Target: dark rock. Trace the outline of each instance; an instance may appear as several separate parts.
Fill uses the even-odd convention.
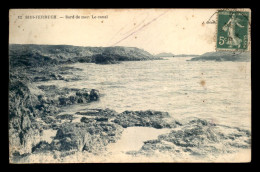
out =
[[[173,128],[180,124],[180,123],[171,118],[169,114],[167,112],[153,111],[150,110],[146,111],[126,111],[116,116],[114,120],[113,121],[118,124],[124,127],[124,128],[128,127],[137,126],[152,127],[160,129],[163,128]]]
[[[94,119],[97,121],[103,121],[107,122],[108,120],[108,118],[102,117],[98,117]]]
[[[90,93],[89,90],[85,89],[82,89],[76,92],[77,97],[78,96],[83,97],[88,97]]]
[[[49,116],[42,116],[41,118],[44,122],[48,124],[52,124],[56,122],[57,121],[53,118],[55,117]]]
[[[82,117],[80,121],[86,123],[96,122],[95,121],[95,119],[91,118]]]
[[[84,103],[83,98],[78,98],[77,103],[83,103],[83,101]]]
[[[20,72],[16,73],[16,69],[11,71],[11,76],[17,75],[15,77],[11,77],[9,85],[9,134],[10,154],[11,156],[14,152],[18,152],[20,154],[30,153],[33,145],[38,142],[37,138],[39,134],[38,126],[34,123],[34,117],[36,116],[34,108],[39,103],[37,96],[31,93],[31,89],[37,89],[32,86],[33,85],[27,84],[31,81]]]
[[[25,115],[23,115],[21,119],[21,128],[22,130],[26,130],[26,129],[31,127],[31,120],[30,122],[29,116]]]
[[[61,105],[68,105],[69,103],[69,98],[63,97],[59,97],[60,106]]]
[[[75,150],[82,151],[86,150],[87,151],[92,151],[103,149],[109,142],[117,140],[120,136],[122,132],[122,127],[118,125],[111,123],[105,122],[107,123],[87,123],[81,122],[83,123],[69,123],[63,124],[57,132],[57,133],[52,143],[52,146],[54,150],[65,151]],[[106,133],[105,135],[101,133]],[[107,129],[109,128],[110,130]]]
[[[16,67],[10,70],[9,99],[9,135],[10,151],[10,155],[17,151],[21,155],[27,153],[31,153],[33,147],[40,142],[40,134],[42,129],[58,129],[60,126],[56,124],[59,119],[55,119],[54,116],[60,111],[60,107],[78,103],[85,103],[90,102],[90,91],[86,89],[59,88],[54,85],[44,85],[36,87],[32,84],[35,78],[33,74],[39,75],[39,78],[56,79],[62,79],[62,76],[56,73],[52,73],[53,69],[49,67],[33,68],[34,67],[27,68],[14,66]],[[93,101],[98,99],[99,95],[97,90],[91,92]],[[76,93],[81,93],[77,95]]]
[[[246,132],[235,128],[215,125],[213,125],[208,121],[200,119],[195,119],[185,124],[184,124],[176,129],[172,129],[171,133],[161,135],[155,140],[146,141],[140,150],[141,151],[134,152],[135,155],[140,154],[151,155],[158,151],[162,152],[166,152],[174,155],[178,154],[181,156],[185,152],[191,155],[197,156],[208,155],[206,156],[212,155],[216,156],[225,153],[234,151],[234,148],[250,148],[250,137],[246,135]],[[233,134],[226,134],[231,133]],[[225,149],[222,148],[225,147]]]
[[[91,101],[95,101],[99,99],[100,95],[99,91],[95,89],[92,89],[90,93],[90,99]]]
[[[56,119],[58,119],[65,120],[63,119],[72,120],[76,118],[72,116],[74,115],[68,114],[62,114],[64,115],[60,115],[56,116]]]
[[[48,142],[44,141],[40,141],[37,145],[32,148],[32,153],[36,153],[39,152],[43,153],[46,152],[51,151],[52,147],[51,146]]]
[[[115,111],[107,108],[105,109],[89,109],[82,112],[77,112],[75,113],[79,115],[90,116],[95,116],[108,118],[112,118],[118,115],[119,114]]]

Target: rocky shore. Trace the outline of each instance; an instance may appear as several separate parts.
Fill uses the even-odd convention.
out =
[[[173,118],[166,112],[155,111],[151,110],[143,111],[126,111],[119,113],[110,109],[87,109],[83,111],[79,111],[73,114],[60,113],[62,108],[76,104],[87,104],[102,98],[98,90],[93,89],[61,88],[54,85],[45,85],[35,86],[36,81],[34,77],[20,72],[15,75],[11,72],[10,78],[9,113],[9,127],[10,161],[16,163],[23,163],[29,157],[36,155],[42,156],[46,154],[50,156],[58,162],[63,158],[72,156],[80,152],[86,152],[90,154],[97,155],[103,154],[106,150],[106,146],[119,140],[125,128],[132,127],[150,127],[158,129],[167,128],[171,130],[170,133],[161,135],[155,140],[146,141],[139,151],[128,152],[127,154],[136,157],[144,156],[146,157],[157,156],[158,152],[171,155],[173,160],[176,157],[182,157],[185,153],[194,156],[205,156],[212,155],[216,156],[222,153],[230,153],[235,152],[239,149],[249,149],[251,144],[250,137],[251,133],[246,130],[213,124],[205,120],[197,119],[183,123]],[[48,141],[42,136],[49,130],[54,132],[53,136]],[[52,72],[51,67],[48,71]],[[56,78],[47,78],[51,80]]]
[[[95,153],[104,149],[107,144],[115,142],[119,139],[124,127],[133,125],[138,126],[141,122],[145,121],[139,117],[134,121],[125,124],[125,113],[121,115],[114,111],[109,109],[98,109],[79,112],[73,115],[69,114],[60,115],[62,107],[78,104],[87,104],[100,99],[100,95],[99,90],[86,88],[81,89],[75,88],[59,87],[55,85],[38,85],[35,83],[56,80],[62,80],[69,82],[81,79],[72,73],[82,69],[64,66],[64,64],[79,62],[92,62],[100,64],[106,64],[117,63],[118,61],[137,60],[147,60],[158,59],[144,51],[136,48],[114,47],[103,48],[63,46],[25,45],[10,45],[9,58],[10,62],[9,81],[9,149],[11,162],[19,162],[19,159],[35,154],[59,151],[62,155],[68,155],[74,152],[81,151],[86,151]],[[55,135],[47,141],[43,134],[48,131],[52,131]],[[145,125],[157,125],[153,118],[153,122],[147,121]],[[79,116],[83,116],[76,122],[72,121]],[[74,77],[63,77],[67,74]]]
[[[208,121],[199,119],[193,119],[187,123],[175,129],[172,129],[170,133],[161,135],[158,138],[158,139],[146,141],[142,147],[139,151],[129,152],[128,153],[135,156],[156,156],[158,152],[169,155],[174,159],[179,159],[179,160],[188,155],[201,160],[204,158],[205,161],[210,161],[210,157],[217,157],[225,154],[237,152],[240,149],[250,149],[251,140],[250,139],[250,132],[246,130],[242,130],[238,128],[229,127],[227,126],[217,125]]]
[[[40,85],[39,82],[55,80],[62,80],[69,82],[82,79],[76,75],[66,78],[63,74],[71,74],[82,69],[70,67],[62,65],[74,60],[66,56],[72,56],[64,52],[69,51],[75,53],[86,61],[85,55],[90,52],[103,51],[103,48],[86,48],[72,47],[66,48],[66,46],[56,47],[28,46],[28,49],[17,46],[18,49],[11,48],[9,79],[9,150],[11,163],[24,163],[29,156],[47,154],[58,162],[62,158],[71,156],[80,152],[85,152],[95,155],[99,155],[105,152],[107,145],[117,142],[126,128],[131,127],[150,127],[158,129],[168,128],[172,131],[167,134],[161,135],[155,140],[146,141],[140,151],[128,152],[129,155],[138,156],[150,156],[156,154],[156,152],[165,152],[175,156],[182,156],[183,153],[194,155],[220,154],[224,152],[233,152],[237,149],[246,149],[250,148],[251,142],[250,138],[251,134],[249,131],[232,127],[217,125],[204,120],[199,119],[191,120],[186,123],[181,122],[173,118],[169,113],[165,112],[149,110],[143,111],[126,111],[119,113],[110,109],[87,109],[70,114],[63,111],[63,107],[69,107],[77,104],[81,104],[87,107],[88,104],[102,99],[102,90],[97,90],[94,88],[70,88],[53,85]],[[115,58],[112,63],[119,61],[118,51],[122,53],[123,49],[111,49],[105,50],[111,52]],[[134,49],[128,49],[123,51],[130,54]],[[130,57],[134,59],[138,55],[134,54]],[[48,53],[54,51],[55,57]],[[19,52],[24,50],[25,54]],[[64,48],[61,53],[61,47]],[[110,64],[112,60],[108,60]],[[102,55],[96,55],[102,57]]]

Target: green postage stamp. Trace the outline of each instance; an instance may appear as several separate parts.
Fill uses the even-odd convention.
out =
[[[219,10],[218,12],[217,33],[217,39],[216,50],[220,50],[241,51],[245,51],[249,50],[250,36],[249,30],[250,24],[250,13],[249,11]]]

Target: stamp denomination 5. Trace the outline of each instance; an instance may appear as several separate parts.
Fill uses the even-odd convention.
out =
[[[243,51],[247,51],[248,49],[248,44],[250,33],[249,35],[250,16],[250,12],[246,11],[237,11],[223,10],[219,10],[218,13],[217,30],[217,34],[216,49],[219,50]]]

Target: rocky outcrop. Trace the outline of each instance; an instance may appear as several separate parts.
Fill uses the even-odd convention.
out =
[[[108,122],[102,122],[104,121],[99,122],[97,121],[93,123],[67,123],[63,125],[58,129],[57,134],[52,143],[51,144],[53,150],[66,151],[76,150],[79,151],[84,151],[93,152],[98,151],[102,149],[107,145],[110,143],[113,143],[120,138],[122,131],[122,127],[116,124]]]
[[[76,75],[78,74],[73,74],[74,71],[82,71],[82,69],[65,66],[61,66],[57,65],[58,66],[48,66],[36,67],[38,68],[33,67],[22,69],[26,71],[23,72],[26,72],[26,76],[29,77],[32,82],[43,82],[53,80],[62,80],[68,82],[78,80],[80,80],[80,76]],[[71,75],[68,75],[69,74]]]
[[[173,128],[177,126],[177,125],[181,125],[179,122],[171,118],[169,114],[167,112],[153,111],[150,110],[146,111],[126,111],[116,116],[114,120],[112,121],[120,125],[125,128],[135,126],[151,127],[159,129],[162,128]]]
[[[42,85],[37,87],[32,84],[33,79],[25,73],[31,71],[28,69],[13,68],[10,73],[9,92],[9,133],[10,155],[21,155],[31,153],[33,147],[37,146],[41,140],[41,134],[42,130],[51,128],[56,129],[58,128],[57,121],[58,119],[54,117],[60,111],[60,107],[80,103],[88,103],[92,101],[97,101],[100,96],[99,91],[94,89],[81,89],[63,88],[59,88],[53,85],[47,86]]]
[[[80,121],[84,123],[91,123],[97,121],[93,118],[90,118],[82,117]]]
[[[19,77],[19,75],[13,76],[15,75],[10,75],[11,80],[9,84],[9,138],[10,152],[11,154],[19,152],[20,154],[29,153],[31,148],[38,140],[39,133],[38,126],[35,124],[33,122],[35,116],[38,115],[34,108],[39,103],[35,95],[31,94],[31,90],[33,87],[28,85],[28,78],[24,77]]]
[[[181,157],[185,154],[197,156],[216,156],[222,153],[230,153],[236,151],[236,148],[242,148],[246,149],[251,147],[250,133],[249,131],[236,128],[218,125],[209,122],[205,120],[198,119],[194,119],[186,124],[174,129],[168,134],[161,135],[155,140],[146,141],[143,146],[139,151],[135,152],[129,152],[130,154],[134,154],[136,155],[141,154],[150,156],[154,154],[159,151],[160,152],[170,154]]]
[[[82,115],[80,122],[75,123],[73,122],[66,122],[62,124],[57,126],[57,133],[55,137],[51,143],[42,143],[35,146],[34,150],[38,152],[42,151],[46,152],[48,147],[48,151],[58,151],[63,152],[80,151],[97,152],[103,150],[109,143],[113,143],[117,141],[120,137],[124,127],[139,126],[159,128],[174,128],[177,126],[182,125],[175,120],[173,120],[167,112],[153,111],[126,111],[122,113],[118,113],[113,110],[107,109],[90,109],[83,112],[79,112],[75,114]],[[56,117],[56,119],[67,119],[71,120],[74,119],[73,115],[65,114]]]
[[[95,89],[91,89],[89,96],[89,100],[92,101],[97,101],[99,99],[100,95],[99,91]]]
[[[222,51],[219,51],[215,52],[209,52],[197,57],[195,57],[188,61],[235,61],[246,62],[251,61],[251,52],[236,52]]]
[[[34,147],[32,149],[34,153],[44,152],[59,151],[65,153],[79,151],[96,152],[104,150],[105,146],[109,144],[109,143],[113,143],[117,141],[120,137],[123,130],[122,127],[116,124],[108,122],[100,122],[96,121],[91,123],[65,123],[60,126],[55,137],[51,143],[44,142],[40,142]]]
[[[59,88],[54,85],[44,86],[46,85],[42,85],[37,87],[46,93],[43,95],[38,95],[39,99],[43,101],[41,102],[44,104],[48,104],[54,106],[63,106],[75,104],[80,103],[85,103],[93,101],[97,101],[99,99],[100,95],[99,91],[95,89],[90,89],[82,88],[84,89],[66,88]]]
[[[116,111],[115,111],[108,108],[104,109],[90,109],[80,112],[76,112],[76,114],[81,115],[95,117],[99,116],[97,117],[113,118],[119,115],[118,114]]]

